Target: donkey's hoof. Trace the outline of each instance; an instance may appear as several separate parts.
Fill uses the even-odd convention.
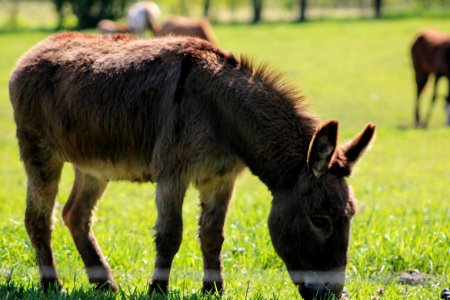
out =
[[[204,282],[203,284],[202,293],[205,294],[216,294],[216,293],[221,295],[224,291],[223,282]]]
[[[52,278],[54,279],[42,279],[40,283],[40,285],[45,293],[48,293],[53,291],[57,292],[61,292],[63,287],[62,282],[61,283],[60,279],[56,279]]]
[[[109,280],[104,281],[95,283],[96,287],[95,287],[97,290],[106,291],[118,292],[118,287],[114,280],[109,279]]]
[[[150,299],[153,299],[152,295],[161,295],[167,294],[168,290],[168,282],[166,281],[154,281],[150,284],[148,293],[150,297]]]

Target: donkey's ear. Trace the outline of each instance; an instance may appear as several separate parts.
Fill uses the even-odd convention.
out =
[[[344,155],[348,169],[351,170],[355,164],[369,146],[374,138],[375,134],[375,125],[369,123],[362,132],[356,137],[352,140],[348,142],[341,147],[342,153]]]
[[[310,143],[308,152],[307,161],[308,165],[314,176],[318,178],[325,173],[328,169],[331,160],[335,151],[337,143],[338,122],[335,120],[331,120],[321,125],[317,130],[314,135]]]

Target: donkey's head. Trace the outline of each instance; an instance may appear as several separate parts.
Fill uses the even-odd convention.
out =
[[[353,140],[341,147],[337,146],[337,136],[338,122],[330,121],[323,125],[316,131],[310,143],[307,160],[308,169],[300,172],[297,183],[291,189],[273,192],[274,199],[269,218],[269,229],[273,244],[276,251],[285,263],[293,282],[298,285],[299,291],[304,299],[329,299],[331,294],[340,299],[344,285],[350,229],[350,221],[355,212],[353,192],[344,179],[350,175],[353,166],[370,143],[374,135],[375,126],[369,125]]]

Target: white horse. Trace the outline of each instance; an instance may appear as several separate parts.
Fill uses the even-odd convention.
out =
[[[156,20],[160,17],[161,13],[159,6],[155,2],[143,1],[139,1],[130,7],[127,14],[127,24],[130,31],[135,33],[139,36],[144,36],[145,30],[149,27],[154,33],[157,25]]]

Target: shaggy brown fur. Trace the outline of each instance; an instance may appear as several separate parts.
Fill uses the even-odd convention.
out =
[[[199,220],[199,235],[204,265],[203,289],[207,291],[224,289],[220,254],[224,238],[223,227],[236,176],[246,166],[267,185],[274,196],[268,224],[274,247],[283,260],[305,299],[330,291],[340,297],[344,278],[337,281],[312,282],[303,275],[317,271],[328,274],[345,271],[351,217],[354,213],[354,198],[344,178],[373,138],[374,128],[371,124],[354,140],[342,148],[337,147],[337,121],[331,121],[321,126],[303,107],[301,97],[266,68],[256,68],[247,61],[220,50],[201,40],[190,38],[165,38],[150,40],[109,39],[104,37],[72,33],[51,36],[31,49],[18,63],[9,82],[10,96],[13,107],[21,156],[28,177],[26,227],[36,252],[43,286],[61,286],[50,247],[53,207],[62,165],[67,161],[75,166],[75,182],[68,201],[63,210],[63,216],[83,260],[90,280],[100,288],[118,289],[92,231],[92,211],[110,180],[152,181],[157,183],[156,202],[158,217],[155,227],[156,260],[150,291],[167,291],[172,260],[181,245],[182,227],[181,209],[185,192],[190,181],[199,191],[202,210]]]
[[[419,34],[412,46],[412,58],[415,74],[415,78],[417,89],[415,109],[415,120],[416,126],[427,126],[429,122],[434,104],[437,97],[437,84],[439,79],[443,76],[448,78],[450,83],[450,36],[434,30],[422,30]],[[434,75],[434,85],[433,94],[429,109],[423,122],[420,117],[420,111],[419,102],[420,96],[427,82],[430,75]],[[446,99],[446,106],[448,121],[448,125],[450,125],[450,92]]]

